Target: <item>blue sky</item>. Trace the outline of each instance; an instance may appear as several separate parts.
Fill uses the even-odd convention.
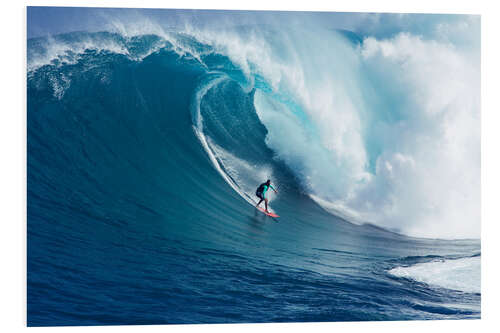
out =
[[[479,22],[479,16],[444,14],[389,14],[359,13],[323,12],[294,12],[250,11],[234,10],[230,11],[214,10],[150,9],[102,8],[78,7],[27,7],[27,34],[28,38],[51,35],[74,31],[95,31],[110,30],[112,20],[118,20],[122,22],[139,21],[145,19],[153,21],[167,28],[182,26],[185,21],[202,27],[208,25],[212,27],[243,24],[258,24],[279,25],[283,27],[290,25],[303,25],[310,21],[316,25],[320,24],[326,28],[351,30],[362,36],[391,37],[400,32],[410,32],[424,37],[434,35],[437,25],[446,22],[451,24],[471,18]]]

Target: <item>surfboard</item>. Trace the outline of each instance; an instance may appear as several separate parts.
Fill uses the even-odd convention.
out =
[[[266,215],[271,217],[275,217],[275,218],[279,217],[278,215],[272,212],[269,212],[269,213],[264,210],[266,209],[259,207],[257,207],[257,209]]]

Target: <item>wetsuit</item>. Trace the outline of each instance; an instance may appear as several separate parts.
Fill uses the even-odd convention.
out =
[[[266,198],[266,194],[269,188],[271,188],[274,190],[275,190],[273,186],[271,185],[267,185],[267,183],[262,183],[257,190],[256,194],[259,198],[263,200]]]

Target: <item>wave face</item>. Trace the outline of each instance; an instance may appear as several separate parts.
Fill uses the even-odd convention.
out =
[[[436,286],[424,278],[412,280],[394,272],[412,257],[424,261],[449,255],[465,258],[479,252],[479,241],[417,239],[386,231],[379,226],[414,235],[450,236],[436,219],[443,219],[452,205],[464,202],[465,218],[475,219],[478,191],[474,159],[465,163],[462,150],[455,151],[443,162],[435,157],[450,147],[439,124],[428,127],[438,117],[450,122],[477,121],[461,109],[455,115],[442,110],[461,102],[440,94],[442,106],[428,105],[425,115],[414,114],[419,105],[406,109],[416,99],[398,87],[380,87],[381,80],[404,73],[384,71],[402,60],[418,62],[412,55],[385,50],[401,43],[419,43],[423,53],[428,51],[424,41],[403,35],[391,41],[364,40],[338,31],[315,32],[279,31],[243,27],[227,33],[194,30],[130,35],[125,33],[72,33],[28,40],[28,320],[29,326],[188,323],[379,320],[479,318],[480,291]],[[461,178],[473,202],[463,201],[459,187],[450,188],[447,197],[433,191],[444,183],[431,183],[443,175],[440,170],[451,163],[463,162],[474,171]],[[279,194],[271,198],[271,206],[282,217],[275,222],[253,209],[255,187],[269,177],[279,186]],[[453,60],[451,71],[462,65],[462,59],[446,49]],[[438,160],[440,167],[425,171],[429,181],[420,182],[423,170]],[[419,98],[437,93],[412,86]],[[468,152],[477,149],[472,125],[472,141],[462,148]],[[421,202],[424,210],[405,220],[406,213],[415,213],[414,203]],[[412,72],[398,77],[405,85],[416,73]],[[465,139],[449,128],[449,139]],[[398,94],[389,110],[385,99]],[[478,265],[473,261],[470,271],[474,280]],[[452,172],[441,180],[451,183]],[[457,228],[459,237],[470,230]]]

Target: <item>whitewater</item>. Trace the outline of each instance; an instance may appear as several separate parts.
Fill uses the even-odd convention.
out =
[[[480,318],[480,72],[475,53],[466,52],[450,38],[432,39],[404,32],[385,38],[314,26],[296,27],[241,25],[217,30],[184,25],[181,29],[167,29],[155,24],[114,24],[108,31],[67,33],[28,39],[27,57],[28,119],[28,325],[33,326],[134,324],[456,319]],[[254,210],[256,187],[268,178],[279,187],[279,194],[270,197],[271,208],[282,216],[275,221]]]

